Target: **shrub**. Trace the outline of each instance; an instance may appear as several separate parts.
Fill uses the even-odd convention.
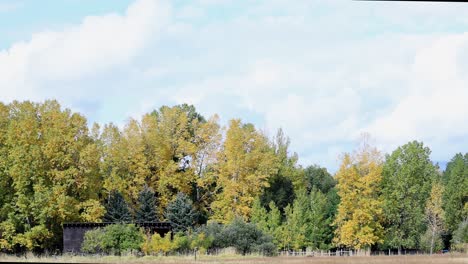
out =
[[[255,248],[262,244],[272,242],[272,238],[266,235],[254,224],[250,223],[246,223],[240,219],[235,219],[232,223],[227,226],[223,232],[229,246],[233,246],[237,251],[243,255],[255,251]]]
[[[174,250],[175,246],[175,245],[171,239],[171,233],[169,232],[163,237],[161,237],[158,233],[154,233],[150,238],[149,247],[146,253],[147,254],[159,254],[161,253],[165,255],[170,252]]]
[[[452,245],[452,249],[456,251],[466,251],[468,247],[468,220],[466,220],[461,222],[458,226],[458,228],[454,231],[452,240],[451,241]]]
[[[181,253],[188,253],[188,252],[191,248],[191,241],[190,237],[184,235],[184,233],[180,232],[176,234],[175,233],[173,240],[173,245],[174,243],[173,250],[176,251],[177,251]]]
[[[273,256],[277,255],[277,246],[272,242],[265,242],[254,247],[254,251],[257,252],[262,255],[267,256]]]
[[[211,223],[201,229],[197,232],[203,232],[207,237],[211,239],[210,248],[219,248],[234,247],[237,252],[244,255],[248,253],[257,252],[267,255],[272,255],[277,250],[272,241],[272,237],[266,234],[262,231],[253,223],[245,223],[242,219],[238,218],[228,225],[223,227],[223,226],[215,223]]]
[[[83,251],[90,253],[95,253],[99,252],[112,253],[119,255],[123,252],[128,251],[139,250],[144,240],[143,233],[139,228],[132,224],[115,224],[113,225],[109,225],[101,229],[93,230],[86,232],[82,246]]]
[[[191,249],[197,249],[202,253],[204,253],[212,246],[214,238],[211,236],[207,236],[205,233],[201,232],[200,233],[194,234],[191,238]]]
[[[103,228],[98,228],[98,229],[87,231],[84,236],[84,240],[81,247],[81,250],[86,253],[95,253],[102,252],[102,243],[104,232]]]

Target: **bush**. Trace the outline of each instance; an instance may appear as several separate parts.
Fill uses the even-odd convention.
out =
[[[454,231],[452,240],[451,241],[452,245],[452,249],[456,251],[460,251],[462,252],[467,250],[468,246],[468,220],[466,220],[461,222],[458,226],[458,228]]]
[[[82,250],[88,253],[94,253],[103,252],[108,254],[113,253],[119,255],[123,252],[128,251],[140,250],[141,245],[144,241],[143,233],[139,228],[132,224],[115,224],[113,225],[109,225],[101,229],[93,230],[86,232],[82,246]]]
[[[204,233],[209,240],[210,238],[210,248],[221,248],[234,247],[238,253],[243,255],[254,252],[258,252],[267,255],[273,255],[276,251],[276,247],[273,243],[272,237],[266,234],[253,223],[245,223],[242,219],[238,218],[228,225],[224,226],[216,223],[210,223],[196,231],[199,233]]]
[[[421,236],[420,245],[421,249],[426,250],[424,251],[429,252],[431,247],[431,243],[432,235],[431,231],[429,229]],[[440,235],[436,235],[434,238],[433,245],[433,252],[436,252],[443,249],[443,243],[442,239]]]
[[[270,242],[266,242],[254,247],[254,251],[257,252],[262,255],[267,256],[276,256],[277,254],[277,247],[274,243]]]
[[[154,233],[151,237],[150,241],[150,245],[148,253],[154,254],[155,253],[157,254],[162,253],[165,255],[175,249],[175,245],[171,239],[171,233],[167,233],[164,237],[161,237],[158,233]]]
[[[84,240],[81,247],[81,250],[86,253],[95,253],[102,252],[102,242],[104,234],[104,230],[102,228],[98,228],[98,229],[87,231],[84,236]]]

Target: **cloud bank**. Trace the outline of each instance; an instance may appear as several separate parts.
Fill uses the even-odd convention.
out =
[[[122,123],[129,117],[136,117],[163,104],[192,103],[205,115],[219,113],[224,121],[236,117],[255,124],[272,136],[280,126],[291,137],[293,150],[299,153],[303,165],[317,163],[336,170],[338,154],[351,150],[360,132],[369,132],[386,153],[410,140],[422,140],[433,149],[433,160],[446,161],[455,153],[468,150],[468,120],[467,57],[468,35],[465,31],[468,21],[461,15],[468,7],[436,3],[421,5],[406,3],[368,3],[348,1],[298,1],[292,4],[288,1],[258,1],[248,4],[235,1],[197,1],[187,4],[150,0],[135,0],[123,14],[113,13],[84,17],[79,24],[68,26],[59,31],[46,29],[31,35],[30,39],[17,41],[0,52],[0,100],[7,102],[14,100],[57,98],[65,105],[86,114],[93,121]]]

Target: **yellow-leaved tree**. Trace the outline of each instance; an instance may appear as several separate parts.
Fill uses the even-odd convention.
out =
[[[277,171],[276,158],[267,137],[260,132],[256,130],[252,124],[242,124],[239,119],[234,119],[229,122],[229,127],[226,133],[226,138],[218,157],[218,161],[216,169],[217,177],[217,193],[215,201],[210,205],[213,212],[212,220],[224,223],[229,222],[237,216],[242,218],[248,221],[254,200],[261,192],[263,188],[268,186],[268,178]]]
[[[371,246],[381,241],[383,233],[382,220],[382,202],[379,196],[382,167],[382,157],[380,152],[376,148],[371,146],[368,141],[368,136],[364,136],[361,140],[358,148],[353,154],[345,153],[342,158],[341,164],[339,170],[336,174],[338,194],[341,199],[338,206],[338,210],[334,224],[336,227],[334,242],[337,246],[342,246],[360,251],[364,249],[367,253]]]

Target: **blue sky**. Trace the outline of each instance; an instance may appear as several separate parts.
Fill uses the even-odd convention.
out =
[[[192,1],[126,0],[66,0],[62,1],[0,0],[0,101],[58,99],[63,105],[86,115],[91,122],[124,124],[129,118],[139,118],[142,114],[162,105],[172,105],[184,102],[194,104],[205,117],[218,112],[224,122],[238,117],[259,127],[271,136],[281,126],[292,140],[291,149],[300,155],[300,164],[307,165],[315,163],[336,171],[339,153],[351,151],[361,132],[369,132],[384,153],[413,139],[424,141],[432,150],[432,158],[436,161],[447,161],[457,152],[466,152],[468,148],[468,51],[468,4],[448,3],[361,2],[346,0],[271,0],[267,1],[199,0]]]

